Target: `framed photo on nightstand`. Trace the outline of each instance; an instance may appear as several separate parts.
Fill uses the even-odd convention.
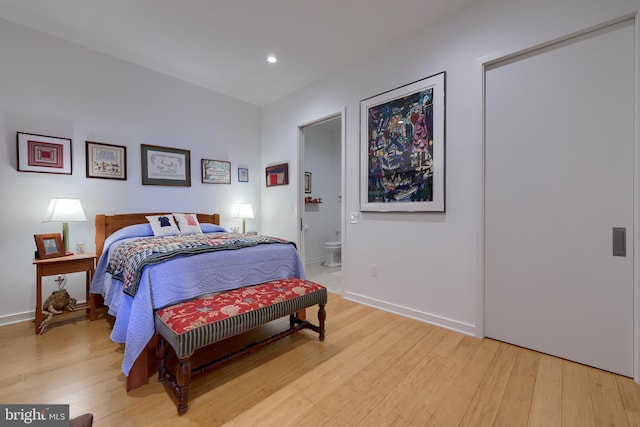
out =
[[[50,234],[38,234],[34,235],[35,243],[36,241],[37,253],[36,258],[41,259],[60,257],[65,256],[65,250],[61,235],[58,233],[52,233]]]

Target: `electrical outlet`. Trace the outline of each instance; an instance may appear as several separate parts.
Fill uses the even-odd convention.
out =
[[[358,224],[359,222],[359,214],[357,213],[350,213],[350,223],[353,224]]]
[[[371,264],[371,273],[370,273],[372,277],[377,277],[378,275],[378,266],[375,264]]]

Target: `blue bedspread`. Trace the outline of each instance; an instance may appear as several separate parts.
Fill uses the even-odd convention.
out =
[[[115,250],[118,244],[147,235],[147,230],[133,225],[133,230],[122,229],[107,239],[91,285],[91,293],[101,294],[104,298],[110,314],[117,317],[111,335],[112,341],[125,344],[122,371],[128,376],[133,364],[154,334],[153,310],[206,294],[237,288],[289,277],[297,277],[304,278],[304,268],[295,246],[289,243],[275,243],[253,246],[239,249],[210,252],[184,257],[178,257],[161,263],[146,265],[142,268],[135,298],[124,292],[123,282],[112,278],[107,272],[108,258]]]

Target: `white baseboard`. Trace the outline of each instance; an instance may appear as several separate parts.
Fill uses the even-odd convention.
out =
[[[27,312],[19,313],[2,316],[0,316],[0,326],[4,326],[21,322],[28,321],[33,321],[35,317],[35,311],[29,311]]]
[[[475,337],[476,330],[474,325],[457,321],[439,316],[416,310],[406,307],[371,298],[351,292],[344,292],[343,298],[372,307],[410,318],[458,332]]]

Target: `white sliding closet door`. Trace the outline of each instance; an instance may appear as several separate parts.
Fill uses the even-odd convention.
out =
[[[485,69],[485,329],[486,336],[624,375],[633,377],[633,219],[634,197],[634,21],[629,20],[493,64]],[[613,228],[626,228],[626,242],[613,240]],[[615,244],[618,250],[626,250],[626,256],[613,256]]]

